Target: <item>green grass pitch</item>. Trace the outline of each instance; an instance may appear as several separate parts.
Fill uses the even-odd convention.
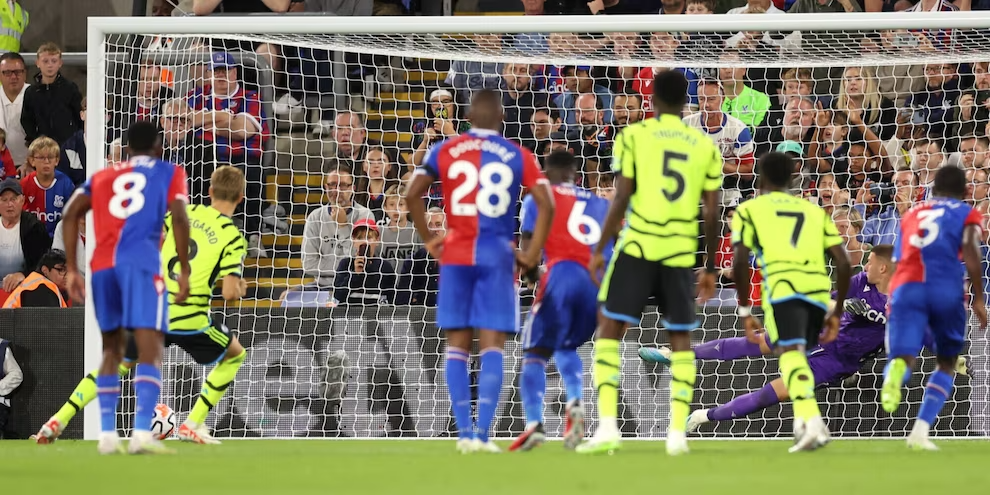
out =
[[[559,442],[548,443],[533,452],[462,455],[455,453],[453,441],[248,440],[228,441],[220,446],[201,446],[168,442],[179,451],[176,456],[99,456],[94,442],[62,441],[48,447],[24,441],[0,441],[0,492],[7,494],[88,493],[137,493],[142,495],[255,494],[388,495],[430,494],[569,494],[622,495],[634,493],[683,495],[718,494],[740,495],[777,493],[798,495],[905,494],[930,494],[984,489],[990,479],[987,469],[990,441],[939,441],[942,452],[908,452],[902,440],[836,441],[814,453],[787,454],[788,441],[693,441],[691,455],[675,458],[666,457],[662,441],[627,442],[615,455],[588,457],[565,451]]]

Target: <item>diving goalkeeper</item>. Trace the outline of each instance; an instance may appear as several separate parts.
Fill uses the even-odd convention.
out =
[[[222,280],[222,295],[227,300],[237,300],[245,294],[247,283],[241,278],[246,250],[246,241],[230,217],[244,196],[245,178],[238,168],[224,166],[215,170],[211,177],[209,192],[212,206],[190,205],[186,208],[190,226],[189,242],[190,294],[184,303],[176,304],[171,300],[178,289],[177,276],[178,262],[170,215],[165,222],[165,241],[162,248],[162,261],[166,287],[169,293],[169,328],[165,336],[165,345],[178,345],[199,364],[215,366],[206,377],[200,395],[188,417],[176,433],[180,440],[203,444],[220,444],[211,435],[204,423],[209,412],[218,402],[234,379],[246,356],[246,351],[225,325],[213,320],[210,315],[213,292],[217,280]],[[59,411],[31,438],[39,444],[49,444],[58,437],[72,418],[98,395],[93,371],[82,380]],[[125,355],[125,361],[120,366],[121,375],[127,374],[137,357],[137,350],[130,338]]]
[[[835,341],[809,349],[808,361],[818,388],[838,386],[846,378],[856,373],[866,361],[873,359],[884,349],[888,287],[896,265],[892,262],[893,245],[878,245],[872,249],[864,271],[851,279],[838,336]],[[777,378],[760,389],[735,398],[729,402],[711,409],[697,409],[688,417],[687,432],[695,431],[707,422],[730,420],[744,417],[790,398],[782,378]],[[772,354],[772,350],[766,340],[758,344],[749,343],[745,337],[712,340],[694,348],[698,359],[719,360],[731,360]],[[668,364],[670,351],[664,347],[654,348],[643,347],[639,351],[640,357],[649,362]],[[961,358],[957,370],[962,374],[966,374],[965,360]]]

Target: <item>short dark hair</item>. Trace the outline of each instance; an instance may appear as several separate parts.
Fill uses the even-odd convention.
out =
[[[575,157],[571,152],[564,150],[558,150],[549,154],[545,160],[545,164],[548,169],[561,169],[568,170],[576,168],[577,164]]]
[[[57,265],[65,265],[67,260],[65,252],[60,249],[51,249],[43,254],[38,263],[37,270],[40,274],[42,268],[54,269]]]
[[[4,61],[19,61],[26,66],[25,60],[19,53],[15,52],[6,52],[0,56],[0,64]]]
[[[878,244],[871,249],[871,253],[877,256],[882,258],[888,262],[892,261],[893,254],[894,250],[894,246],[889,244]]]
[[[687,102],[688,82],[684,74],[676,70],[665,70],[657,73],[654,77],[653,100],[675,109],[683,107]]]
[[[961,198],[966,194],[967,184],[965,173],[961,168],[949,165],[939,168],[935,175],[932,191],[934,196],[943,196],[955,198]]]
[[[763,155],[759,160],[757,166],[760,182],[765,185],[770,185],[778,187],[787,187],[790,183],[792,175],[794,171],[794,159],[784,153],[775,152],[771,152]]]
[[[127,145],[133,153],[142,154],[151,154],[161,138],[161,130],[157,125],[147,120],[140,120],[130,125],[127,130]]]
[[[324,175],[327,175],[331,173],[337,173],[339,174],[344,173],[348,174],[353,175],[353,170],[354,168],[351,163],[347,160],[331,160],[325,166],[325,171]]]

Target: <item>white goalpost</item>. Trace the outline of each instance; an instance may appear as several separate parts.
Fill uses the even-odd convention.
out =
[[[752,159],[768,151],[786,151],[801,159],[802,169],[794,190],[831,211],[860,269],[872,244],[891,243],[898,208],[924,197],[935,168],[950,162],[966,169],[972,188],[971,203],[984,214],[990,213],[990,12],[948,13],[620,16],[333,17],[329,16],[97,17],[88,18],[87,173],[92,174],[113,160],[128,124],[142,118],[156,119],[165,131],[167,152],[197,180],[224,162],[246,169],[249,185],[243,211],[234,219],[252,245],[243,272],[251,287],[245,300],[226,303],[214,297],[214,318],[223,318],[249,350],[247,360],[207,423],[222,438],[447,437],[452,425],[443,374],[442,334],[434,323],[434,271],[407,223],[400,197],[405,175],[421,161],[428,145],[467,129],[466,104],[472,92],[484,88],[500,90],[506,110],[505,134],[542,157],[556,149],[569,149],[581,159],[581,185],[610,195],[610,148],[621,127],[650,116],[653,70],[681,70],[690,80],[689,112],[698,112],[728,164],[723,193],[724,220],[752,191]],[[907,406],[889,416],[878,405],[883,353],[819,396],[830,427],[839,439],[903,436],[922,399],[922,373],[915,373],[906,393]],[[620,427],[626,436],[652,440],[666,435],[669,370],[639,360],[638,347],[667,345],[655,307],[651,306],[639,327],[630,330],[623,345]],[[973,324],[967,349],[968,365],[934,430],[937,436],[990,437],[990,351],[986,335]],[[693,408],[711,407],[758,388],[778,375],[774,358],[748,357],[731,362],[701,362]],[[185,418],[209,369],[176,348],[165,350],[163,400]],[[700,430],[703,438],[783,438],[789,430],[789,404]],[[718,296],[698,309],[703,325],[691,335],[695,343],[737,337],[734,288],[730,277],[721,277]],[[493,427],[498,438],[514,437],[525,426],[517,387],[522,351],[514,340],[507,343],[503,403]],[[369,251],[395,275],[375,278],[340,261],[354,255],[351,224],[364,210],[375,223],[380,242]],[[189,105],[206,101],[248,116],[249,130],[232,134],[230,147],[215,144],[227,131],[188,123]],[[208,66],[215,51],[226,51],[238,71],[229,88],[241,90],[228,101],[212,92]],[[547,433],[554,437],[562,431],[562,385],[552,369],[547,392]],[[86,308],[85,371],[97,368],[103,351],[91,304]],[[593,428],[597,414],[590,372],[591,343],[578,350],[585,362],[585,398]],[[352,217],[330,228],[318,223],[319,211],[341,207]],[[95,405],[85,411],[85,439],[98,438],[99,416]],[[132,391],[124,381],[122,411],[129,415]],[[935,359],[926,350],[920,370],[932,371]],[[731,249],[719,251],[720,269],[730,265]],[[203,201],[203,186],[191,188],[193,202]],[[354,184],[347,185],[337,166],[345,165]],[[533,294],[522,291],[523,317]],[[87,238],[97,238],[89,221]]]

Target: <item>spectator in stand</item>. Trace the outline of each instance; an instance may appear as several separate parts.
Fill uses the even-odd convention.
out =
[[[983,201],[990,199],[990,183],[988,171],[984,169],[966,169],[967,182],[969,182],[971,191],[966,200],[972,205],[975,205]]]
[[[214,13],[235,14],[268,13],[283,13],[288,12],[292,0],[194,0],[193,4],[192,13],[198,16],[206,16]],[[279,46],[266,43],[255,44],[248,42],[226,42],[219,39],[214,39],[220,44],[216,48],[229,49],[240,49],[244,51],[253,51],[259,55],[265,57],[275,73],[279,73],[282,69]]]
[[[86,131],[86,115],[87,99],[84,97],[81,102],[80,118],[83,122],[83,127],[77,131],[62,144],[60,151],[60,155],[57,170],[69,177],[73,184],[77,186],[82,184],[86,179],[86,145],[85,141]]]
[[[610,125],[603,125],[603,113],[601,109],[602,102],[592,93],[587,93],[579,96],[576,102],[577,106],[576,110],[579,127],[575,128],[577,135],[569,134],[567,136],[573,154],[583,161],[582,173],[584,186],[591,189],[597,188],[600,173],[610,170],[611,156],[611,147],[614,140],[614,128]]]
[[[26,83],[26,66],[23,58],[17,52],[7,52],[0,56],[0,82],[2,82],[2,96],[0,96],[0,127],[6,131],[7,137],[7,146],[14,161],[15,166],[19,168],[25,165],[27,156],[27,143],[25,139],[25,132],[21,122],[25,94],[30,85]]]
[[[686,0],[661,0],[661,7],[659,14],[673,15],[686,14]]]
[[[710,15],[715,13],[715,4],[714,0],[688,0],[686,5],[685,14],[690,15]]]
[[[10,346],[10,342],[0,338],[0,439],[5,438],[9,419],[11,404],[10,397],[23,381],[23,374],[21,369],[15,359]]]
[[[206,204],[208,197],[208,180],[211,174],[205,174],[206,164],[202,163],[195,163],[190,160],[192,154],[190,134],[192,129],[190,118],[191,111],[185,99],[177,98],[169,101],[162,105],[159,120],[159,124],[162,130],[163,150],[163,158],[184,167],[190,182],[189,194],[192,204]]]
[[[611,44],[611,52],[610,56],[613,60],[622,61],[624,65],[617,67],[610,67],[602,68],[594,73],[595,78],[613,94],[623,93],[633,91],[632,86],[639,73],[637,66],[638,59],[644,55],[640,52],[643,39],[638,32],[615,32],[606,34]]]
[[[848,134],[848,123],[844,114],[840,112],[833,112],[824,110],[817,112],[816,121],[817,126],[815,135],[809,146],[809,156],[818,173],[832,172],[836,161],[844,161],[846,156],[846,146]]]
[[[640,122],[644,119],[643,104],[640,94],[631,93],[622,93],[614,96],[613,100],[612,115],[612,124],[614,128],[614,135],[616,135],[629,125]]]
[[[0,276],[3,290],[10,292],[36,267],[41,257],[51,247],[52,239],[36,215],[23,211],[24,197],[20,183],[15,179],[9,178],[0,182]]]
[[[379,256],[380,235],[378,227],[373,219],[361,219],[354,223],[351,235],[351,255],[340,260],[334,280],[334,299],[341,304],[371,305],[390,304],[394,301],[396,284],[394,268],[390,262]]]
[[[832,102],[832,108],[850,115],[854,112],[858,112],[866,126],[881,140],[886,141],[895,136],[897,125],[897,111],[892,101],[882,96],[877,89],[877,82],[870,70],[860,67],[849,67],[845,69],[837,98]]]
[[[719,78],[725,95],[722,111],[740,120],[749,127],[750,131],[754,132],[759,127],[763,125],[770,107],[770,98],[765,94],[748,87],[743,80],[746,74],[746,67],[723,67],[718,69]],[[731,51],[725,51],[720,59],[722,63],[739,63],[739,54]]]
[[[35,83],[26,90],[20,122],[25,132],[25,143],[29,145],[40,136],[47,136],[59,143],[65,141],[84,126],[80,117],[82,95],[77,85],[62,76],[60,70],[62,66],[61,50],[53,43],[44,43],[37,51],[38,58],[36,64],[40,72],[35,77]]]
[[[955,162],[960,168],[967,169],[975,168],[984,169],[988,167],[987,156],[988,158],[988,147],[990,147],[990,142],[984,137],[968,136],[961,139],[959,143],[959,149],[954,158],[951,162]]]
[[[17,0],[9,0],[5,2],[0,2],[0,26],[4,30],[0,37],[0,52],[9,53],[16,53],[20,51],[21,47],[21,39],[23,34],[29,23],[29,16],[27,11],[21,6]],[[1,433],[4,428],[0,428]]]
[[[787,11],[789,13],[827,13],[850,12],[861,12],[862,8],[856,0],[796,0]]]
[[[722,87],[717,80],[704,79],[699,81],[698,92],[701,111],[684,118],[685,124],[702,131],[711,138],[721,151],[724,162],[723,167],[723,204],[730,204],[733,200],[750,195],[753,191],[753,175],[755,163],[754,154],[755,150],[751,132],[742,121],[722,111],[723,101]]]
[[[8,177],[12,178],[18,176],[18,171],[15,165],[9,149],[6,145],[6,132],[0,127],[0,180]]]
[[[413,305],[431,307],[436,307],[440,269],[439,262],[430,255],[425,247],[416,251],[410,259],[406,260],[402,268],[397,287],[396,304],[403,305]],[[434,207],[428,210],[428,228],[435,237],[443,236],[446,230],[445,212],[440,208]]]
[[[580,95],[593,94],[598,98],[601,108],[605,109],[603,120],[611,123],[612,94],[607,87],[596,84],[591,75],[591,66],[567,66],[564,70],[566,92],[559,95],[554,99],[554,103],[562,110],[564,124],[570,134],[572,127],[580,125],[577,115],[577,100]]]
[[[336,148],[336,157],[340,160],[345,160],[352,164],[363,162],[367,149],[366,145],[367,131],[362,115],[357,112],[346,110],[337,112],[334,121],[333,137]]]
[[[85,238],[86,234],[86,223],[85,216],[81,216],[79,223],[79,237],[77,240],[77,266],[83,267],[87,266],[86,261]],[[65,241],[63,231],[63,222],[59,222],[56,228],[51,247],[52,250],[58,250],[65,251]]]
[[[75,189],[75,185],[69,177],[55,169],[59,159],[59,146],[53,139],[46,137],[40,137],[32,143],[29,148],[28,165],[35,170],[21,180],[21,188],[27,200],[24,204],[24,210],[36,215],[40,221],[44,224],[49,235],[54,235],[55,229],[61,218],[62,211]]]
[[[775,97],[771,97],[771,106],[767,118],[765,127],[771,129],[781,126],[784,118],[785,109],[790,101],[795,98],[806,97],[814,106],[815,100],[812,96],[814,85],[814,80],[810,69],[787,68],[781,74],[781,83],[776,92]]]
[[[385,216],[383,207],[386,197],[386,192],[389,188],[399,184],[398,173],[398,167],[392,154],[380,146],[371,146],[368,150],[360,172],[355,181],[355,202],[370,209],[374,215],[376,221],[381,221]]]
[[[893,205],[885,206],[881,203],[881,208],[877,214],[866,218],[860,240],[871,245],[886,244],[893,244],[899,231],[899,222],[904,213],[913,206],[917,195],[918,177],[913,171],[903,170],[895,173],[893,179],[894,192]]]
[[[430,147],[438,142],[465,132],[470,128],[469,120],[460,118],[457,111],[458,107],[451,92],[445,89],[438,89],[431,92],[427,109],[427,118],[414,121],[412,125],[413,140],[412,144],[415,150],[410,161],[413,166],[419,166]]]
[[[820,174],[817,184],[818,202],[821,207],[830,215],[838,208],[844,206],[849,206],[850,202],[850,195],[849,191],[841,189],[837,186],[835,176],[830,173]]]
[[[549,108],[549,103],[544,96],[538,99],[532,88],[531,66],[524,63],[506,63],[503,68],[501,88],[502,94],[503,116],[504,127],[503,136],[521,142],[531,138],[529,127],[532,115],[536,108]]]
[[[857,209],[846,206],[840,206],[835,209],[831,215],[840,236],[843,240],[845,248],[851,261],[854,273],[861,272],[867,261],[870,253],[873,246],[860,241],[859,236],[863,229],[864,225],[863,217]]]
[[[502,63],[494,62],[452,61],[444,83],[454,88],[458,102],[468,102],[472,93],[480,89],[487,89],[498,90],[501,81]],[[502,51],[502,37],[498,34],[473,34],[472,39],[476,48],[482,53],[493,56],[499,55]]]
[[[563,123],[556,113],[550,109],[546,108],[538,108],[533,112],[530,125],[530,131],[532,138],[523,141],[522,145],[534,152],[539,157],[547,155],[551,136],[562,128]]]
[[[958,89],[957,64],[945,62],[925,65],[925,72],[926,90],[912,95],[906,100],[905,105],[929,127],[929,136],[941,138],[947,141],[949,149],[953,149],[955,145],[951,140],[957,120],[955,109],[961,93]]]
[[[777,32],[761,32],[739,33],[729,38],[725,43],[730,47],[736,47],[743,38],[750,38],[751,42],[757,40],[768,47],[773,47],[784,50],[796,50],[800,48],[801,42],[801,32],[794,31],[789,33]],[[770,0],[748,0],[745,6],[730,9],[727,13],[731,15],[746,14],[784,14],[783,10],[778,9]]]
[[[641,69],[632,86],[633,91],[639,93],[643,101],[643,108],[646,119],[654,116],[652,101],[652,86],[654,78],[657,72],[670,69],[663,68],[648,67]],[[650,37],[648,43],[652,56],[659,61],[674,62],[677,49],[681,44],[672,34],[665,32],[654,32]],[[685,108],[687,112],[694,111],[698,109],[698,77],[692,70],[685,68],[671,69],[682,72],[688,80],[688,103]]]
[[[386,191],[384,204],[385,218],[379,222],[381,233],[383,257],[395,266],[401,267],[402,262],[408,259],[423,244],[410,221],[405,198],[406,188],[401,185],[393,185]]]
[[[782,14],[785,12],[778,8],[769,0],[747,0],[746,5],[730,9],[726,14],[732,15],[745,13],[750,9],[762,9],[765,13],[774,14]]]
[[[590,12],[594,15],[604,14],[607,15],[625,15],[648,14],[657,14],[656,0],[593,0],[587,3]]]
[[[757,136],[756,140],[758,149],[757,154],[761,155],[786,141],[799,142],[806,152],[815,135],[817,113],[814,101],[807,97],[791,97],[784,110],[782,117],[781,125],[771,126],[762,126],[757,129]]]
[[[911,170],[918,174],[919,182],[920,186],[926,189],[930,188],[933,182],[935,173],[945,162],[945,154],[943,153],[941,141],[937,139],[921,139],[914,142],[911,155]]]
[[[260,244],[260,232],[263,203],[264,172],[262,168],[263,143],[268,131],[259,95],[256,91],[247,91],[239,82],[238,69],[233,57],[228,52],[214,52],[211,57],[210,71],[207,78],[208,84],[191,91],[187,97],[188,105],[193,110],[189,113],[190,127],[195,129],[189,162],[203,165],[203,177],[209,177],[212,173],[212,168],[221,164],[229,164],[243,170],[246,180],[245,200],[243,204],[244,230],[249,242],[248,257],[264,257],[268,255]]]
[[[369,209],[353,202],[354,182],[352,171],[345,162],[337,162],[325,175],[325,189],[328,200],[328,204],[315,209],[307,216],[302,249],[302,264],[305,275],[316,278],[314,286],[321,288],[330,288],[334,286],[333,282],[339,259],[351,252],[351,236],[352,226],[360,220],[374,220],[374,215]]]
[[[799,142],[793,141],[784,141],[775,147],[775,151],[787,154],[794,160],[795,168],[795,172],[792,178],[791,188],[789,192],[793,195],[799,197],[809,198],[813,196],[817,196],[814,179],[816,175],[805,168],[804,148]]]
[[[163,68],[155,65],[142,65],[139,69],[139,79],[134,103],[137,118],[134,120],[151,120],[158,117],[161,105],[175,97],[173,90],[162,84]]]
[[[31,307],[60,307],[64,308],[69,306],[68,299],[65,295],[67,291],[66,280],[66,255],[64,251],[51,249],[42,256],[35,270],[30,273],[9,295],[3,305],[3,309],[9,309]]]
[[[972,65],[973,87],[959,98],[960,114],[960,121],[965,122],[975,122],[976,126],[981,129],[985,128],[990,119],[990,62],[979,62]]]

